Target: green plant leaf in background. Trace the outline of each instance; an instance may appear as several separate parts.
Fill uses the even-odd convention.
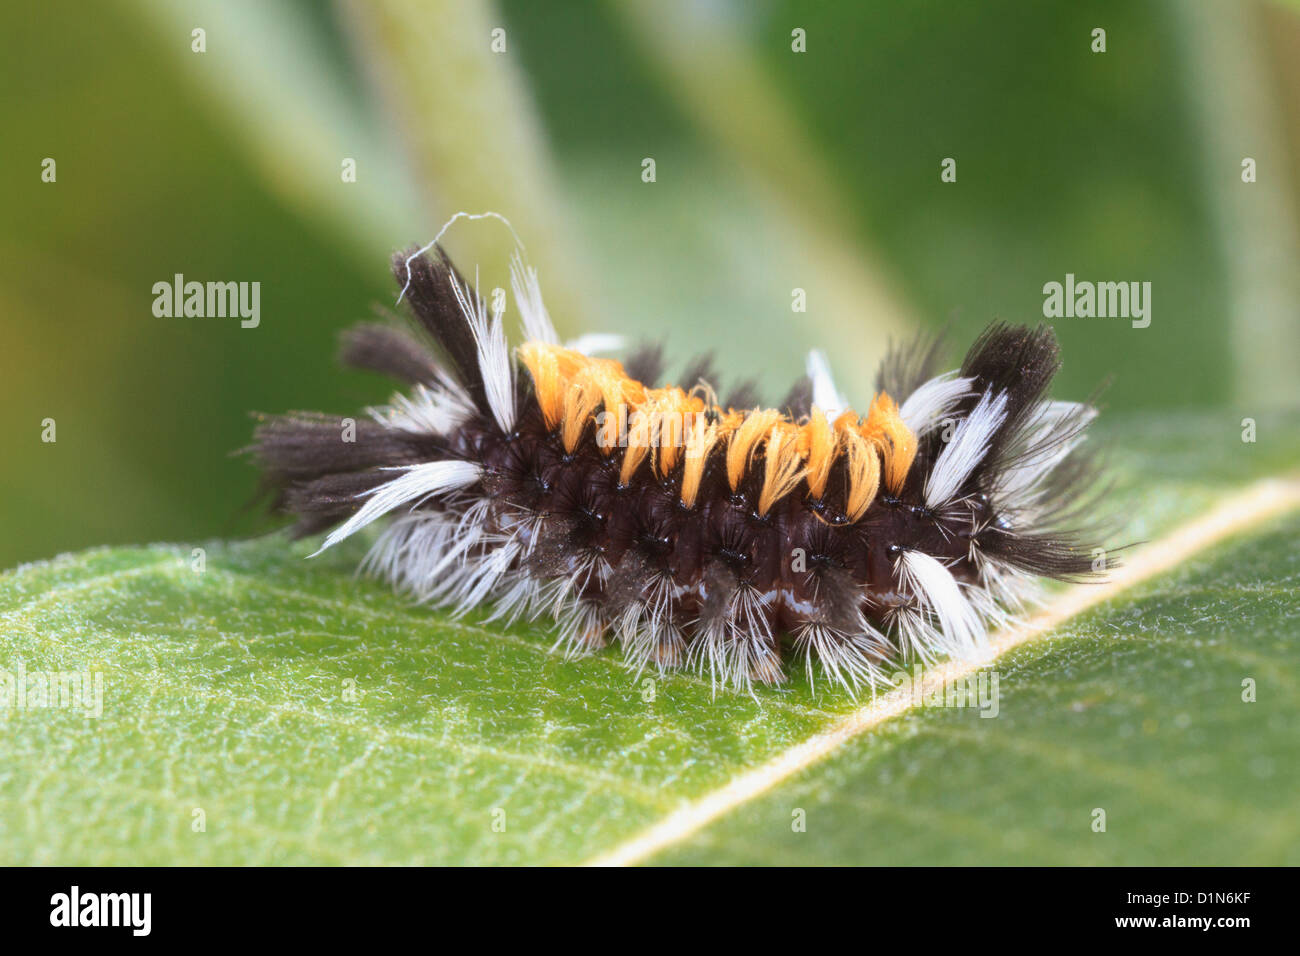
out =
[[[1256,444],[1242,444],[1236,416],[1222,413],[1111,422],[1106,432],[1121,483],[1111,503],[1131,517],[1125,535],[1150,539],[1111,593],[1066,590],[1048,601],[1049,629],[1002,637],[1000,715],[987,721],[972,710],[915,710],[887,697],[856,702],[796,678],[788,690],[713,698],[707,682],[690,675],[632,676],[609,654],[569,663],[550,654],[540,629],[487,627],[414,606],[351,574],[357,548],[303,562],[311,547],[272,537],[246,543],[99,549],[21,568],[0,578],[0,661],[27,674],[87,671],[103,680],[102,716],[56,707],[5,708],[0,745],[0,856],[13,863],[309,863],[788,862],[1297,862],[1295,724],[1300,716],[1296,532],[1300,529],[1300,429],[1294,416],[1262,416]],[[1095,809],[1107,810],[1106,833],[1091,829]],[[1246,678],[1255,681],[1256,703],[1241,699]],[[805,831],[790,828],[795,810],[805,813]]]
[[[984,4],[724,3],[351,0],[104,0],[90,14],[75,0],[0,5],[0,48],[9,82],[0,109],[8,149],[0,151],[0,423],[0,498],[7,502],[0,567],[100,544],[231,536],[257,526],[238,517],[255,484],[254,472],[227,454],[248,439],[247,411],[315,407],[346,414],[387,397],[387,382],[336,372],[335,334],[395,298],[386,260],[393,249],[430,238],[454,211],[494,208],[515,222],[541,275],[552,314],[566,335],[605,330],[664,341],[676,367],[711,349],[726,380],[754,377],[778,399],[813,346],[827,350],[849,398],[859,406],[890,332],[952,320],[954,343],[966,343],[992,318],[1031,322],[1042,310],[1042,284],[1065,276],[1152,281],[1157,310],[1150,329],[1090,320],[1056,322],[1066,358],[1058,397],[1080,400],[1111,374],[1110,402],[1120,409],[1296,405],[1297,226],[1297,4],[1100,0],[1087,6],[996,0]],[[180,272],[193,279],[261,281],[264,317],[258,329],[152,316],[152,284]],[[510,235],[496,223],[456,227],[446,240],[467,271],[479,264],[487,288],[503,283]],[[1092,54],[1088,34],[1100,22],[1110,31],[1109,52]],[[1241,182],[1242,155],[1258,160],[1258,182]],[[40,181],[42,157],[58,159],[57,183]],[[939,181],[942,158],[959,160],[957,182]],[[43,419],[57,419],[59,442],[38,441]],[[643,157],[659,161],[656,183],[641,182]],[[341,159],[357,160],[357,181],[341,181]],[[207,30],[206,53],[192,52],[191,30]],[[791,49],[794,27],[807,31],[807,52]],[[502,54],[489,47],[495,29],[509,38]],[[793,311],[794,289],[805,292],[807,312]]]

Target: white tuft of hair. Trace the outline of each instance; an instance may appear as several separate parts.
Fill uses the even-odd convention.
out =
[[[388,470],[403,471],[402,476],[361,494],[369,499],[351,518],[332,532],[313,556],[317,555],[396,508],[409,502],[420,502],[427,498],[466,488],[481,479],[482,468],[475,463],[458,460],[446,460]]]
[[[776,652],[766,611],[775,599],[775,592],[762,593],[749,585],[741,584],[732,596],[727,614],[702,630],[688,650],[688,663],[693,663],[698,671],[708,670],[712,691],[715,696],[719,686],[745,691],[753,697],[753,680],[757,678],[768,683],[779,680],[782,672],[781,660]]]
[[[489,321],[484,301],[477,291],[478,278],[476,274],[474,291],[461,285],[452,274],[450,280],[454,294],[473,335],[476,345],[479,365],[488,402],[494,418],[503,432],[509,433],[513,429],[515,420],[515,366],[504,330],[502,313],[496,312]]]
[[[444,371],[439,370],[440,385],[431,388],[421,384],[416,386],[411,397],[397,392],[386,406],[367,409],[372,419],[388,428],[420,434],[449,434],[474,413],[473,401],[459,384],[451,380]]]
[[[554,345],[560,344],[560,339],[543,301],[537,270],[526,264],[520,251],[516,250],[510,261],[510,272],[512,291],[520,312],[525,340]]]
[[[968,417],[959,424],[952,438],[939,456],[925,484],[924,495],[926,506],[937,509],[951,500],[987,453],[990,440],[1004,420],[1008,393],[1001,392],[996,395],[989,393],[984,394]]]
[[[966,659],[978,657],[986,644],[987,632],[983,621],[976,609],[963,594],[959,585],[949,570],[935,558],[918,550],[906,549],[900,556],[902,585],[912,595],[920,610],[933,615],[939,621],[939,630],[933,637],[937,649],[951,656]]]
[[[624,348],[626,343],[625,337],[615,333],[587,333],[566,342],[565,347],[589,356],[618,351]]]
[[[820,623],[809,623],[797,628],[794,637],[795,651],[804,656],[806,673],[810,686],[815,689],[814,658],[818,661],[822,676],[854,697],[864,686],[874,691],[876,684],[886,682],[877,662],[888,658],[891,649],[884,636],[863,619],[858,624],[859,632],[844,632]]]
[[[974,379],[958,376],[957,369],[929,380],[912,392],[900,406],[899,413],[904,423],[919,437],[939,426],[957,403],[973,394],[971,387]]]
[[[498,546],[489,550],[482,556],[467,564],[467,572],[456,593],[457,603],[453,611],[453,617],[461,617],[486,601],[488,596],[507,573],[522,551],[522,545],[515,540],[498,541]]]
[[[848,407],[848,402],[836,387],[826,355],[819,350],[810,350],[806,360],[806,373],[812,384],[813,399],[812,403],[822,410],[828,420],[832,421]]]
[[[996,476],[996,486],[991,491],[1008,517],[1018,523],[1032,521],[1042,493],[1042,482],[1084,439],[1086,426],[1098,415],[1094,408],[1078,403],[1063,401],[1045,401],[1040,403],[1008,442],[1005,458],[1008,463]]]
[[[609,623],[597,603],[576,598],[557,610],[558,637],[551,649],[552,653],[559,651],[567,661],[584,657],[604,647],[606,643],[604,635]]]

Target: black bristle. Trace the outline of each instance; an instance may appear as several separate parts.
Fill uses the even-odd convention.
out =
[[[1053,329],[1044,323],[1034,328],[996,323],[983,333],[969,351],[961,369],[961,374],[974,379],[976,389],[981,393],[1006,394],[1005,417],[1001,426],[991,439],[985,458],[969,479],[973,487],[989,487],[996,479],[996,474],[1011,464],[1009,456],[1013,443],[1045,397],[1051,382],[1061,365],[1060,352]],[[1067,425],[1057,439],[1064,440],[1072,429]]]
[[[783,400],[777,407],[782,410],[793,420],[798,420],[811,413],[813,398],[813,382],[808,376],[802,376],[794,385]]]
[[[757,407],[761,400],[757,383],[752,380],[745,380],[729,390],[722,402],[723,407],[745,410]]]
[[[314,478],[331,473],[353,471],[374,466],[412,464],[438,457],[439,442],[429,437],[387,428],[366,418],[353,419],[350,424],[342,417],[300,412],[281,416],[269,416],[254,430],[254,443],[244,450],[263,468],[267,475],[286,482]]]
[[[365,323],[346,330],[340,338],[339,363],[352,368],[379,373],[410,385],[422,384],[427,386],[435,383],[438,365],[435,358],[425,346],[407,331],[393,326],[377,323]]]
[[[631,378],[649,386],[653,386],[659,382],[664,370],[663,349],[662,345],[656,344],[645,344],[637,348],[627,359],[623,364],[626,374]]]
[[[996,323],[988,328],[971,347],[961,367],[961,375],[975,379],[975,389],[980,392],[1007,393],[1007,426],[1016,425],[1037,400],[1042,398],[1060,366],[1060,352],[1052,328],[1044,323],[1034,328]]]
[[[1086,548],[1078,534],[1051,531],[1040,533],[1003,530],[995,527],[982,532],[979,537],[980,546],[985,553],[1012,567],[1030,574],[1066,581],[1077,581],[1085,579],[1093,572],[1095,557],[1091,549]]]
[[[399,288],[405,288],[405,299],[416,319],[447,358],[450,372],[469,392],[479,408],[487,408],[486,391],[478,360],[478,354],[474,336],[453,290],[453,280],[463,288],[468,288],[441,246],[435,246],[433,252],[416,255],[418,249],[414,247],[393,256],[392,269]]]
[[[705,384],[716,390],[720,387],[720,382],[712,353],[707,353],[693,359],[687,366],[681,380],[682,387],[688,391],[701,384]]]
[[[877,370],[876,381],[876,392],[886,392],[897,402],[901,404],[920,386],[937,374],[942,356],[943,334],[921,333],[908,340],[891,343]]]
[[[284,495],[284,507],[286,511],[305,517],[316,516],[328,516],[332,523],[341,520],[355,512],[362,504],[358,497],[392,479],[392,472],[376,468],[370,470],[328,475],[309,481],[296,482],[288,486]]]

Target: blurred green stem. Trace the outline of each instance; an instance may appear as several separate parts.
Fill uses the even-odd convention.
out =
[[[128,0],[176,63],[179,79],[196,87],[273,193],[357,257],[372,257],[378,249],[399,245],[419,223],[407,200],[414,188],[405,169],[377,140],[374,125],[303,11],[291,5],[240,0],[192,0],[184,5],[164,0]],[[347,157],[356,160],[359,172],[356,183],[341,182],[341,161]],[[203,28],[207,50],[200,55],[191,51],[191,30]]]
[[[424,237],[394,237],[395,243],[409,239],[431,240],[442,222],[458,211],[474,213],[493,210],[509,218],[541,275],[548,308],[562,332],[590,329],[591,299],[586,274],[571,243],[548,150],[514,51],[517,38],[504,34],[505,52],[492,52],[493,30],[506,28],[494,5],[458,0],[339,0],[365,68],[386,103],[410,154],[410,163],[425,192],[428,226]],[[505,285],[510,237],[499,224],[488,221],[458,225],[445,241],[467,271],[482,265],[482,286]]]
[[[1187,68],[1204,150],[1204,175],[1210,211],[1216,222],[1229,292],[1229,315],[1235,397],[1247,406],[1296,403],[1296,363],[1300,355],[1300,244],[1297,234],[1291,163],[1278,131],[1283,128],[1262,36],[1263,18],[1256,3],[1178,2],[1167,4],[1186,51]],[[1242,182],[1242,161],[1248,156],[1257,162],[1257,182]]]
[[[680,104],[735,167],[747,173],[752,186],[778,218],[796,270],[806,275],[810,301],[819,303],[808,317],[819,322],[834,344],[832,355],[879,356],[888,337],[906,335],[919,325],[914,313],[885,277],[886,271],[856,232],[831,172],[819,158],[819,148],[809,140],[795,112],[743,41],[742,31],[712,4],[706,10],[685,0],[616,3],[609,5],[625,19],[630,31],[676,93]]]

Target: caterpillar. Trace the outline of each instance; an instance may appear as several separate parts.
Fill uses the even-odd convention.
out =
[[[344,365],[387,374],[411,388],[357,421],[351,440],[342,440],[338,417],[306,412],[262,417],[249,448],[276,509],[295,517],[294,536],[326,533],[322,552],[382,518],[388,519],[361,565],[419,601],[463,613],[485,606],[489,619],[553,618],[557,651],[577,658],[617,641],[631,669],[692,667],[707,672],[713,686],[745,691],[782,682],[793,665],[855,693],[881,682],[887,662],[979,656],[991,631],[1025,609],[1038,578],[1078,580],[1094,574],[1088,510],[1097,467],[1081,444],[1097,411],[1088,404],[1049,400],[1047,390],[1062,362],[1052,328],[993,324],[973,343],[959,368],[941,373],[939,336],[892,347],[878,369],[875,398],[862,416],[847,406],[821,353],[809,354],[806,375],[776,408],[761,407],[747,385],[720,399],[709,359],[697,360],[678,386],[652,384],[662,376],[662,350],[644,347],[621,363],[580,342],[562,344],[543,303],[537,274],[516,251],[509,274],[525,341],[511,353],[500,305],[492,311],[437,245],[394,255],[392,268],[410,309],[407,324],[367,323],[344,334],[340,356]]]

